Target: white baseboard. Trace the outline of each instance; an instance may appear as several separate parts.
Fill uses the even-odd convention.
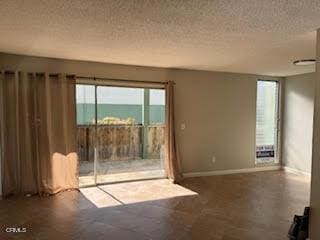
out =
[[[287,172],[296,174],[300,175],[304,175],[310,177],[311,177],[311,173],[310,173],[296,169],[285,166],[282,166],[282,169]]]
[[[195,172],[184,173],[183,176],[187,178],[190,177],[191,177],[212,176],[217,175],[238,174],[236,173],[247,173],[263,171],[267,171],[280,170],[281,168],[280,164],[275,166],[270,166],[258,167],[241,169],[223,170],[213,171]]]

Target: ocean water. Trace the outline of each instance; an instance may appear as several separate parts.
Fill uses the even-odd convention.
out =
[[[143,119],[143,105],[109,104],[98,104],[98,119],[102,119],[106,117],[114,117],[122,119],[134,118],[136,124],[141,124]],[[93,123],[95,116],[95,104],[86,104],[80,103],[82,104],[77,104],[77,124],[84,124]],[[150,123],[164,123],[165,119],[165,105],[150,105],[149,118]]]

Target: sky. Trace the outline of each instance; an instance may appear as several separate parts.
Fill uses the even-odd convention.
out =
[[[139,105],[143,105],[143,96],[144,98],[143,88],[131,88],[117,87],[99,86],[97,89],[97,95],[98,103],[103,104],[120,104]],[[94,95],[95,89],[94,91],[94,86],[90,85],[77,85],[76,90],[76,95],[77,103],[89,103],[93,104],[95,102]],[[150,105],[165,105],[165,91],[162,89],[150,89]]]

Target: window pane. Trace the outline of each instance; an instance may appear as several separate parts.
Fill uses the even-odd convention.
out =
[[[94,124],[95,112],[95,87],[91,85],[81,85],[77,84],[76,87],[76,94],[77,114],[77,124]]]
[[[161,89],[150,89],[150,124],[164,124],[165,122],[165,90]]]
[[[278,83],[271,81],[257,81],[257,101],[256,124],[256,158],[258,163],[274,161],[275,159],[275,152],[277,141],[277,133],[278,95]]]
[[[138,88],[112,87],[99,86],[97,90],[98,102],[98,122],[101,124],[142,124],[142,116],[144,93],[144,89]]]
[[[95,132],[95,126],[94,128],[95,120],[95,86],[89,85],[82,85],[76,84],[76,95],[77,117],[77,151],[79,159],[79,182],[80,186],[86,186],[94,184],[94,154]]]

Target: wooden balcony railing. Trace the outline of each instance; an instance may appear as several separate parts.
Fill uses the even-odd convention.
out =
[[[146,128],[141,125],[98,125],[97,130],[97,149],[99,161],[105,161],[130,160],[147,158],[148,159],[159,159],[162,157],[164,146],[164,125],[150,125]],[[78,134],[77,141],[79,160],[82,161],[93,161],[94,157],[95,137],[95,133],[96,129],[94,125],[78,125],[77,134]],[[147,129],[147,141],[144,141],[144,128]],[[142,146],[147,142],[147,146]],[[144,153],[144,149],[146,149],[146,153]]]

